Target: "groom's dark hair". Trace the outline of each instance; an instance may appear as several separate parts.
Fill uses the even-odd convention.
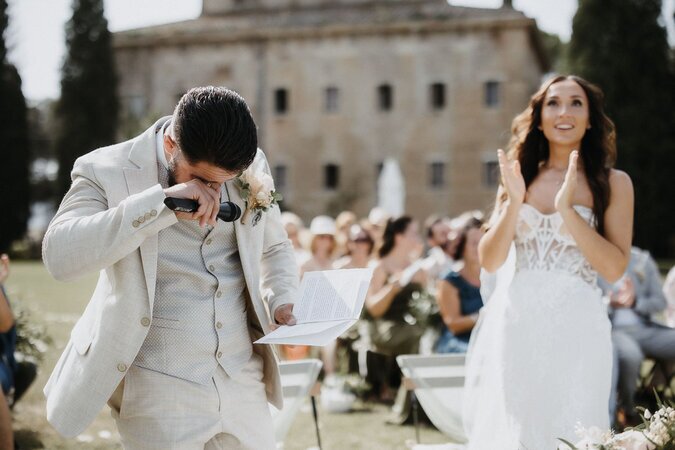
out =
[[[231,172],[242,172],[253,162],[257,152],[257,129],[248,107],[243,98],[234,91],[223,87],[206,86],[193,88],[183,95],[175,109],[173,116],[173,134],[176,142],[186,158],[190,163],[206,162]]]

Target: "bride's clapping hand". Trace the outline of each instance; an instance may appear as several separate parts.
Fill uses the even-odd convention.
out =
[[[517,160],[512,162],[508,160],[503,150],[499,148],[498,153],[499,166],[502,180],[509,200],[511,204],[521,205],[524,201],[526,190],[525,182],[521,172],[520,165]]]
[[[557,211],[562,212],[572,209],[575,190],[577,185],[577,171],[578,151],[574,150],[570,154],[568,166],[563,183],[562,184],[556,195],[554,204]]]

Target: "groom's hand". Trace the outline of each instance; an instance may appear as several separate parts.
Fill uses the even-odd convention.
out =
[[[270,324],[270,328],[273,330],[277,328],[281,325],[295,325],[296,320],[292,312],[294,304],[283,304],[276,309],[274,313],[274,319],[276,323]]]
[[[220,185],[211,186],[211,183],[207,184],[198,179],[193,179],[187,182],[174,185],[164,190],[165,196],[170,197],[181,198],[193,200],[198,202],[199,206],[198,210],[194,213],[174,212],[179,219],[198,220],[202,228],[207,224],[215,226],[220,203]]]

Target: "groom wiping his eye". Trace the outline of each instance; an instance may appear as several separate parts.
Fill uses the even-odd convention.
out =
[[[46,233],[43,244],[43,258],[49,272],[58,280],[70,280],[95,270],[101,273],[95,290],[45,388],[48,421],[64,436],[74,436],[86,429],[107,401],[126,449],[217,449],[224,448],[275,449],[268,402],[281,407],[281,390],[276,359],[270,347],[251,344],[274,324],[294,324],[292,309],[298,283],[294,251],[281,224],[278,207],[271,207],[253,222],[225,222],[216,219],[221,201],[230,201],[245,209],[246,200],[241,197],[235,179],[245,170],[248,179],[270,173],[264,153],[257,148],[257,130],[245,101],[236,93],[221,87],[194,88],[181,98],[172,117],[164,117],[135,139],[91,152],[74,162],[72,183]],[[196,200],[200,206],[195,213],[174,213],[163,204],[166,197]]]

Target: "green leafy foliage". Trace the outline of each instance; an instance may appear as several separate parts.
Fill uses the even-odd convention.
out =
[[[668,44],[664,20],[673,20],[672,17],[661,18],[662,0],[581,0],[573,22],[573,32],[569,47],[569,68],[575,73],[600,86],[605,94],[607,113],[615,123],[617,130],[618,168],[626,171],[632,177],[635,193],[635,243],[661,257],[675,254],[675,210],[672,206],[675,190],[672,174],[675,163],[675,78],[672,52]]]
[[[29,165],[30,161],[29,148],[27,111],[26,102],[21,90],[21,79],[17,70],[7,59],[7,47],[5,43],[5,32],[8,26],[7,0],[0,0],[0,136],[2,164],[0,164],[0,191],[3,197],[3,212],[0,216],[0,253],[8,252],[11,242],[22,237],[26,231],[29,213],[30,194],[29,177]]]
[[[73,14],[66,26],[67,55],[62,68],[61,83],[61,97],[56,106],[56,125],[55,148],[59,164],[58,186],[61,194],[65,193],[70,185],[70,173],[74,162],[78,157],[95,149],[114,143],[118,120],[117,79],[112,49],[112,38],[104,15],[103,0],[73,0]]]

